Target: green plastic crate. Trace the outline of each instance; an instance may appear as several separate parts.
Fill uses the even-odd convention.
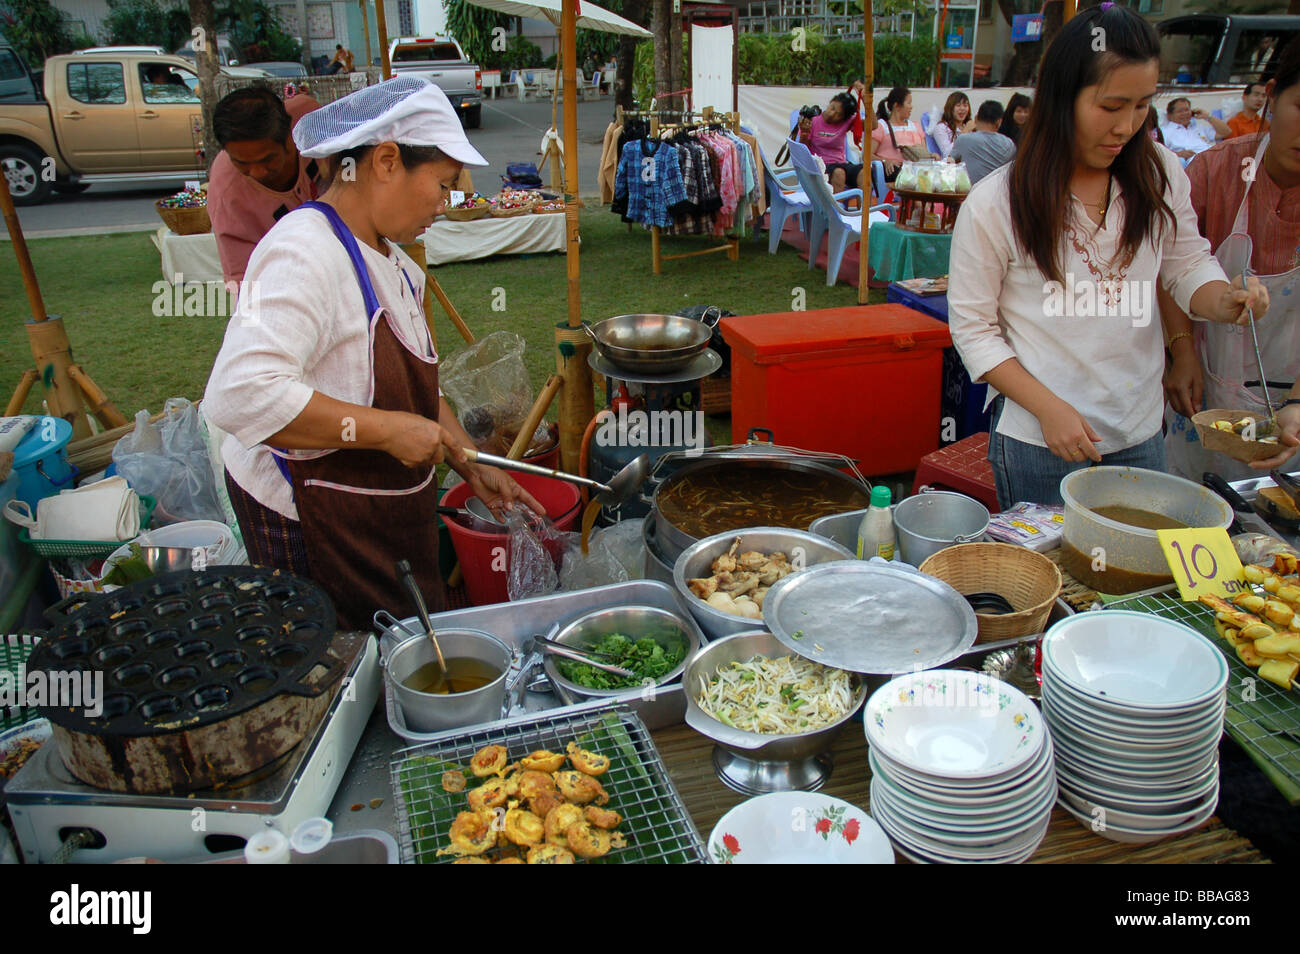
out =
[[[0,671],[6,671],[12,674],[16,686],[20,671],[20,667],[25,664],[40,637],[29,635],[0,636]],[[0,705],[0,733],[40,717],[36,708]]]
[[[47,558],[57,557],[72,558],[104,558],[123,545],[124,541],[91,541],[30,539],[28,528],[19,529],[19,540],[40,555]],[[156,503],[155,497],[140,494],[140,532],[148,529]]]

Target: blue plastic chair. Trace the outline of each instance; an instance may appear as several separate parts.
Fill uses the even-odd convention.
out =
[[[798,215],[801,231],[808,234],[811,215],[811,202],[803,188],[799,186],[795,171],[791,169],[781,170],[774,167],[760,147],[760,152],[768,198],[769,223],[768,254],[775,254],[787,221],[791,215]]]
[[[1211,111],[1211,115],[1216,118],[1222,121],[1226,121],[1226,118],[1222,109],[1215,109]]]
[[[929,131],[931,127],[931,114],[928,112],[921,116],[921,124],[922,130],[925,136],[926,147],[932,153],[936,155],[942,155],[941,151],[937,142]]]
[[[873,160],[871,164],[871,181],[873,185],[873,190],[879,202],[883,203],[889,191],[888,183],[886,182],[884,164],[882,160]],[[895,217],[891,213],[891,218]],[[893,209],[890,205],[888,208]]]
[[[809,269],[814,267],[820,248],[823,234],[828,236],[826,286],[835,286],[844,254],[850,242],[860,242],[864,209],[847,210],[840,204],[843,200],[856,197],[861,203],[863,191],[855,188],[832,194],[830,186],[807,147],[791,140],[788,147],[799,183],[811,202],[809,237]],[[885,211],[888,206],[874,206],[866,212]]]

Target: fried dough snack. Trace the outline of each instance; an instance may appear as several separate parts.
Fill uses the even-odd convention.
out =
[[[520,767],[525,770],[542,772],[549,774],[559,770],[562,766],[565,759],[564,755],[546,750],[537,750],[520,760]]]
[[[507,751],[505,747],[498,745],[490,745],[480,750],[476,753],[471,762],[471,771],[477,777],[482,778],[491,775],[499,775],[504,772],[507,762]]]
[[[601,776],[610,768],[610,758],[579,748],[576,743],[570,742],[566,749],[570,761],[575,769],[589,776]]]
[[[555,773],[554,778],[561,795],[570,803],[584,805],[593,802],[599,805],[608,804],[609,796],[596,778],[577,771],[570,770]]]

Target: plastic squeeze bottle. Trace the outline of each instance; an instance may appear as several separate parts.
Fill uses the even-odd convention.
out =
[[[895,552],[895,531],[890,507],[892,498],[891,492],[888,487],[878,486],[871,490],[869,509],[864,515],[859,525],[857,543],[857,558],[868,559],[874,556],[878,556],[886,560],[893,560]]]

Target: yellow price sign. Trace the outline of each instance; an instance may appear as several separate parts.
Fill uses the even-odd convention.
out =
[[[1226,530],[1222,528],[1188,528],[1171,530],[1157,530],[1158,540],[1183,600],[1191,602],[1204,595],[1216,595],[1226,598],[1250,589],[1243,576],[1242,566]]]

